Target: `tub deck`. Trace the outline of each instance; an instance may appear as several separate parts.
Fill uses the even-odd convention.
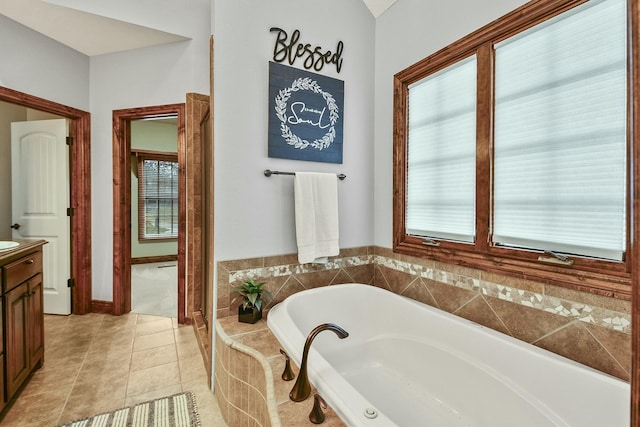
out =
[[[313,405],[313,397],[301,402],[292,402],[288,395],[295,381],[283,381],[280,377],[285,366],[283,357],[280,353],[281,346],[268,327],[264,319],[254,324],[239,323],[236,316],[231,316],[224,318],[218,319],[217,324],[223,334],[237,345],[252,349],[255,355],[262,357],[270,367],[269,373],[273,382],[272,392],[277,408],[277,414],[272,414],[272,423],[267,421],[264,425],[288,427],[311,427],[316,425],[310,422],[308,417]],[[224,416],[230,426],[232,419],[240,425],[245,425],[239,420],[248,416],[258,420],[260,414],[251,412],[253,405],[249,404],[249,399],[239,395],[238,402],[247,402],[247,407],[243,411],[247,414],[232,414],[228,404]],[[324,411],[326,418],[322,426],[327,427],[347,427],[344,423],[330,407]],[[227,398],[232,399],[236,398],[232,394],[240,392],[229,389]],[[292,368],[297,377],[298,367],[292,362]],[[243,405],[237,402],[231,402],[238,407]],[[220,402],[221,410],[225,402]],[[229,380],[235,383],[235,377]],[[219,392],[215,395],[220,400]],[[251,385],[260,388],[256,383]],[[259,372],[255,375],[264,375]],[[243,367],[238,368],[242,371]]]

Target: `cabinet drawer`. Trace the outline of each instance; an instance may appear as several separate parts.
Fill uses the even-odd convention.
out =
[[[30,254],[3,267],[4,278],[3,285],[3,293],[7,292],[26,280],[38,273],[42,271],[42,252],[38,251]]]

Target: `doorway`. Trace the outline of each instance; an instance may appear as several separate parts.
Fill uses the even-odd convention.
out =
[[[71,255],[71,304],[73,314],[86,314],[91,312],[91,218],[90,155],[90,113],[0,86],[0,101],[56,115],[70,120],[69,128],[70,144],[70,205],[69,209],[70,221]]]
[[[185,191],[186,187],[185,172],[185,104],[171,104],[167,105],[116,110],[113,113],[113,171],[114,231],[113,252],[114,256],[113,271],[113,314],[119,315],[131,312],[131,274],[132,256],[131,243],[132,239],[131,208],[131,172],[132,168],[131,153],[131,129],[132,121],[147,119],[157,119],[175,117],[177,126],[178,198],[177,228],[178,226],[177,245],[177,313],[178,323],[188,323],[185,311],[185,258],[186,206]]]

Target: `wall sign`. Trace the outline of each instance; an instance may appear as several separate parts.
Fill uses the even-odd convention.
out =
[[[339,40],[335,52],[328,51],[323,51],[323,47],[317,46],[311,49],[311,44],[299,42],[300,38],[300,31],[296,29],[292,34],[290,39],[286,31],[277,27],[272,27],[269,31],[278,33],[274,48],[273,60],[280,63],[288,61],[289,65],[293,65],[297,58],[304,58],[303,65],[305,69],[313,69],[316,71],[321,71],[325,64],[335,64],[338,74],[341,70],[343,59],[342,60],[343,42]]]
[[[342,163],[343,143],[343,120],[344,86],[343,81],[276,63],[269,62],[269,122],[268,157],[335,163]]]

